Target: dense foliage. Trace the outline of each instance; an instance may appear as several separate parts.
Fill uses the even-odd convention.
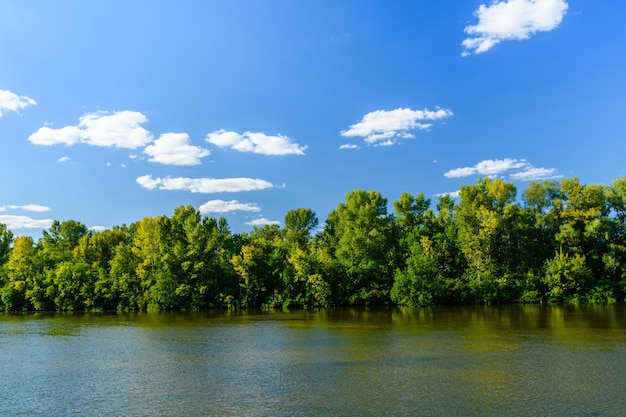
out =
[[[626,177],[615,180],[610,186],[581,184],[576,178],[530,183],[519,202],[515,186],[500,179],[479,179],[477,184],[461,187],[458,205],[448,196],[440,197],[433,211],[429,198],[404,193],[393,203],[394,213],[388,213],[387,200],[375,191],[356,190],[347,194],[346,201],[331,212],[320,230],[315,212],[304,208],[292,210],[285,215],[284,226],[267,225],[242,234],[232,234],[225,220],[206,217],[190,206],[177,208],[172,216],[147,217],[135,223],[99,232],[91,231],[77,221],[54,222],[36,243],[30,236],[15,236],[0,223],[0,309],[13,310],[143,310],[268,307],[395,304],[411,306],[464,303],[551,302],[592,303],[623,302],[626,294]]]

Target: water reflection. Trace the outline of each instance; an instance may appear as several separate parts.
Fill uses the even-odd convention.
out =
[[[239,416],[452,415],[584,415],[615,416],[623,414],[626,367],[626,309],[622,306],[577,308],[528,305],[418,309],[382,308],[351,308],[316,311],[266,312],[230,312],[220,311],[144,314],[52,314],[0,315],[0,415],[49,416],[75,414],[100,416],[191,415]]]

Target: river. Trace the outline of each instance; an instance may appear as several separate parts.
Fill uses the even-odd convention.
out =
[[[0,416],[470,416],[626,416],[626,306],[584,307],[514,305],[498,306],[447,307],[423,309],[377,308],[347,308],[316,311],[266,312],[228,312],[224,311],[145,313],[74,313],[0,314]]]

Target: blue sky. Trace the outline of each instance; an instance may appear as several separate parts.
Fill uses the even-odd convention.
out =
[[[0,1],[0,220],[15,233],[37,236],[55,220],[77,220],[96,230],[137,221],[145,216],[170,215],[179,205],[192,205],[210,217],[226,217],[233,232],[244,232],[259,224],[281,223],[287,210],[302,207],[313,209],[322,222],[352,189],[377,190],[392,203],[402,192],[423,193],[435,202],[441,193],[452,193],[486,175],[515,182],[520,195],[528,181],[576,176],[584,183],[608,183],[626,173],[626,3],[620,0],[396,1],[341,0],[125,1]]]

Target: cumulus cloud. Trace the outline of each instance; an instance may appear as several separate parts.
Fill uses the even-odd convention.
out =
[[[60,158],[59,157],[58,162],[59,162],[63,163],[68,161],[72,158],[65,156]]]
[[[460,194],[460,192],[458,189],[457,191],[450,192],[446,192],[437,194],[436,193],[437,197],[449,196],[451,198],[458,198]]]
[[[415,137],[410,131],[417,130],[427,131],[432,125],[430,122],[451,117],[453,113],[447,109],[439,109],[432,111],[427,109],[421,110],[413,110],[409,108],[399,108],[390,111],[382,110],[378,110],[365,114],[359,123],[351,125],[348,129],[341,132],[342,137],[362,137],[367,144],[374,144],[380,146],[386,146],[395,144],[398,139]]]
[[[139,184],[144,188],[151,190],[151,189],[155,189],[162,181],[162,179],[156,178],[158,179],[153,179],[151,175],[145,175],[137,178],[136,181]]]
[[[96,225],[97,226],[92,226],[87,229],[94,231],[95,232],[100,232],[110,229],[104,226],[100,226]]]
[[[144,175],[136,179],[137,183],[146,189],[173,190],[185,190],[194,193],[205,193],[236,192],[260,190],[273,187],[274,185],[267,181],[261,179],[243,178],[226,178],[222,179],[206,178],[187,178],[181,177],[173,178],[169,177],[163,178],[154,178],[150,175]]]
[[[340,150],[353,149],[357,149],[359,148],[358,145],[352,144],[342,144],[339,148]]]
[[[26,216],[16,215],[0,215],[0,222],[6,225],[7,229],[35,228],[43,228],[45,229],[51,227],[53,220],[49,219],[34,219],[30,217]]]
[[[230,148],[242,152],[248,152],[266,155],[304,155],[307,146],[302,146],[295,143],[288,137],[280,134],[272,136],[257,132],[245,132],[241,134],[231,131],[227,131],[223,129],[210,133],[206,137],[206,141],[222,148]]]
[[[280,223],[279,221],[275,221],[269,220],[265,218],[259,218],[255,219],[245,223],[247,225],[258,227],[266,225],[279,225]]]
[[[504,1],[492,1],[489,5],[481,4],[473,14],[479,20],[476,25],[466,26],[464,30],[469,36],[461,43],[465,49],[461,55],[466,56],[485,52],[500,42],[510,40],[523,40],[538,32],[554,30],[561,22],[568,7],[567,1],[563,0],[508,0]]]
[[[79,123],[75,126],[68,126],[58,129],[43,126],[27,139],[37,145],[48,145],[63,144],[70,146],[79,143],[103,147],[112,147],[132,149],[144,146],[153,140],[152,134],[141,126],[148,119],[141,113],[127,110],[113,113],[105,112],[88,113],[79,118]]]
[[[44,145],[48,146],[56,144],[63,144],[70,146],[82,141],[84,136],[80,128],[73,126],[68,126],[58,129],[54,129],[47,126],[43,126],[37,130],[38,131],[29,136],[28,140],[34,144],[39,145]]]
[[[224,213],[236,211],[241,211],[256,212],[260,211],[259,206],[255,203],[241,203],[236,200],[226,201],[217,199],[219,200],[212,200],[202,204],[199,208],[200,213],[204,214],[213,213]]]
[[[10,91],[0,89],[0,117],[2,117],[4,111],[9,111],[18,112],[27,106],[32,105],[36,105],[36,101],[28,97],[18,95]]]
[[[497,175],[506,171],[525,167],[528,163],[524,160],[512,159],[506,158],[504,159],[484,160],[471,167],[466,167],[458,168],[447,172],[443,175],[448,178],[453,178],[470,176],[475,174],[487,176]]]
[[[553,168],[536,168],[524,159],[514,159],[507,158],[503,159],[484,160],[471,167],[462,167],[451,170],[443,174],[447,178],[460,178],[474,175],[496,177],[508,174],[511,179],[526,181],[549,179],[558,178],[557,169]]]
[[[49,207],[35,204],[30,203],[32,204],[20,205],[8,205],[0,206],[0,211],[6,211],[6,209],[19,210],[29,211],[34,212],[44,212],[52,210]]]
[[[529,166],[524,170],[510,175],[511,178],[516,180],[529,181],[548,179],[552,179],[560,177],[560,175],[556,175],[557,170],[553,168],[537,168]]]
[[[152,144],[147,146],[143,152],[150,156],[149,161],[170,165],[183,165],[188,166],[201,164],[200,158],[210,155],[210,151],[197,146],[191,145],[189,136],[185,133],[168,133],[162,135]]]

